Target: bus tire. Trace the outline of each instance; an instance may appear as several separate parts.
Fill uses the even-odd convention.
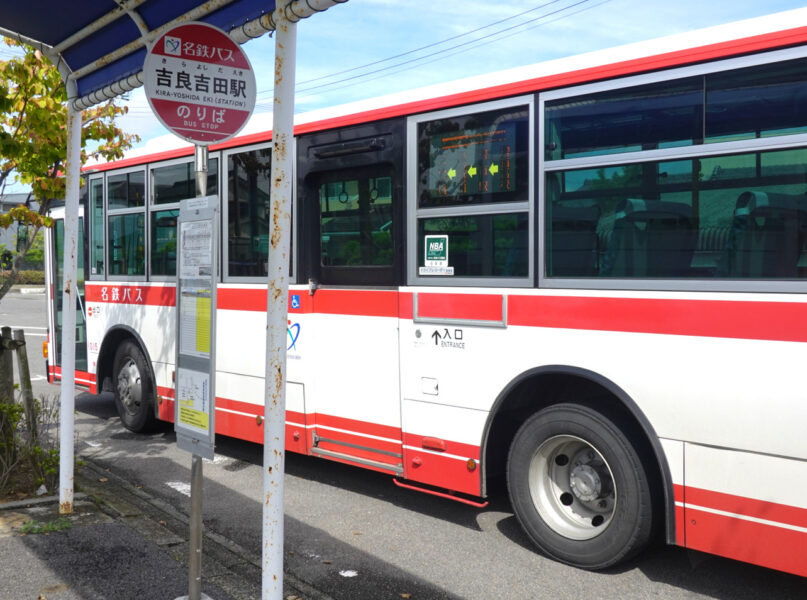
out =
[[[618,425],[594,409],[576,404],[557,404],[535,413],[518,430],[511,445],[507,467],[507,485],[515,515],[529,537],[540,550],[556,560],[584,569],[597,570],[613,566],[635,555],[649,543],[653,529],[653,510],[650,483],[640,456]]]
[[[156,425],[154,409],[155,388],[151,371],[143,353],[135,342],[131,340],[124,340],[116,352],[113,365],[113,389],[117,411],[124,426],[131,431],[139,433],[151,431]]]

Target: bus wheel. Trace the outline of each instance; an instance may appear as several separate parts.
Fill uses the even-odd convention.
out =
[[[156,422],[153,410],[154,386],[149,367],[142,352],[135,342],[126,339],[121,345],[116,352],[114,360],[114,392],[116,405],[121,421],[126,428],[134,432],[145,432],[151,430]]]
[[[507,469],[508,489],[515,514],[525,531],[538,548],[554,559],[578,567],[595,570],[610,567],[634,555],[647,545],[651,537],[653,520],[650,484],[640,457],[621,429],[605,416],[588,407],[574,404],[558,404],[535,413],[521,426],[514,439],[510,450]]]

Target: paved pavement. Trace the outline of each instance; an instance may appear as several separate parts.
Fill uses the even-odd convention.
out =
[[[76,470],[76,494],[73,514],[63,518],[70,525],[62,530],[45,533],[24,533],[25,523],[59,523],[58,498],[54,497],[16,502],[0,503],[0,600],[170,600],[188,595],[188,517],[127,481],[90,462]],[[222,536],[205,531],[203,542],[202,591],[212,600],[250,600],[261,597],[261,558]],[[329,600],[329,596],[285,573],[282,600]]]

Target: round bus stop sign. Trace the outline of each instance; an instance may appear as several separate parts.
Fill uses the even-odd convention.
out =
[[[148,51],[143,67],[145,91],[153,112],[164,126],[180,137],[196,145],[207,145],[224,141],[237,134],[247,122],[255,105],[256,86],[254,73],[247,57],[239,45],[220,29],[204,23],[193,22],[174,27],[159,37]]]

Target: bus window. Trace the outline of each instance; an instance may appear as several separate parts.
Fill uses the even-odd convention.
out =
[[[506,213],[504,214],[427,218],[419,220],[418,239],[419,266],[424,266],[424,242],[427,236],[447,234],[450,263],[455,277],[524,277],[528,275],[529,252],[528,238],[529,232],[527,213]]]
[[[104,261],[104,240],[105,236],[104,223],[103,178],[90,179],[90,196],[89,200],[90,218],[90,255],[91,275],[101,277],[105,274]]]
[[[165,204],[178,203],[184,199],[196,197],[195,165],[191,161],[176,164],[163,166],[152,169],[151,176],[152,196],[151,200],[152,204]],[[218,158],[208,158],[208,169],[206,195],[214,195],[218,193]]]
[[[108,204],[109,210],[132,208],[143,206],[145,201],[145,171],[136,171],[134,172],[115,175],[110,175],[107,180],[108,192]]]
[[[546,192],[546,273],[548,277],[651,278],[662,279],[799,279],[807,277],[807,157],[806,149],[748,153],[672,161],[650,162],[561,171],[547,174]]]
[[[320,211],[321,265],[374,266],[393,264],[393,238],[392,175],[381,173],[371,173],[356,173],[354,177],[321,183],[319,187]]]
[[[262,277],[267,274],[271,166],[271,148],[254,150],[230,154],[227,159],[227,276],[232,277]]]
[[[545,154],[546,161],[690,145],[703,141],[703,102],[702,79],[697,77],[674,82],[665,82],[547,102],[545,112],[547,138]]]
[[[150,231],[149,274],[155,277],[174,277],[176,273],[176,223],[179,212],[179,204],[181,200],[196,197],[196,182],[193,162],[186,161],[151,168],[150,181],[151,188],[149,226]],[[218,195],[218,158],[214,157],[208,159],[208,170],[206,195]]]
[[[503,285],[505,280],[516,286],[531,286],[532,212],[530,175],[532,98],[487,103],[487,109],[474,112],[445,111],[417,117],[410,120],[410,133],[416,134],[416,172],[410,172],[410,207],[415,216],[409,242],[410,276],[419,284],[450,285]],[[435,243],[442,250],[433,256],[426,249]]]
[[[151,249],[150,266],[152,275],[161,275],[176,276],[177,246],[177,221],[179,214],[179,208],[167,210],[151,212]]]
[[[422,208],[453,205],[511,202],[527,199],[529,163],[528,123],[529,109],[523,105],[503,109],[436,119],[419,123],[417,128],[418,142],[418,171],[417,190],[418,206]]]
[[[363,287],[400,285],[403,260],[402,231],[402,183],[399,175],[403,172],[405,141],[403,120],[389,120],[303,136],[298,140],[298,188],[297,199],[301,255],[298,272],[302,278],[324,285],[357,286]]]
[[[807,132],[807,83],[804,76],[807,60],[799,59],[772,65],[766,65],[711,74],[706,79],[706,142],[722,142]]]
[[[107,219],[108,253],[107,265],[108,275],[119,275],[137,277],[145,277],[145,250],[146,246],[145,229],[145,170],[138,170],[107,176],[107,199],[108,215]]]
[[[141,276],[145,275],[145,217],[143,213],[132,213],[134,214],[109,215],[109,275],[118,275]]]

